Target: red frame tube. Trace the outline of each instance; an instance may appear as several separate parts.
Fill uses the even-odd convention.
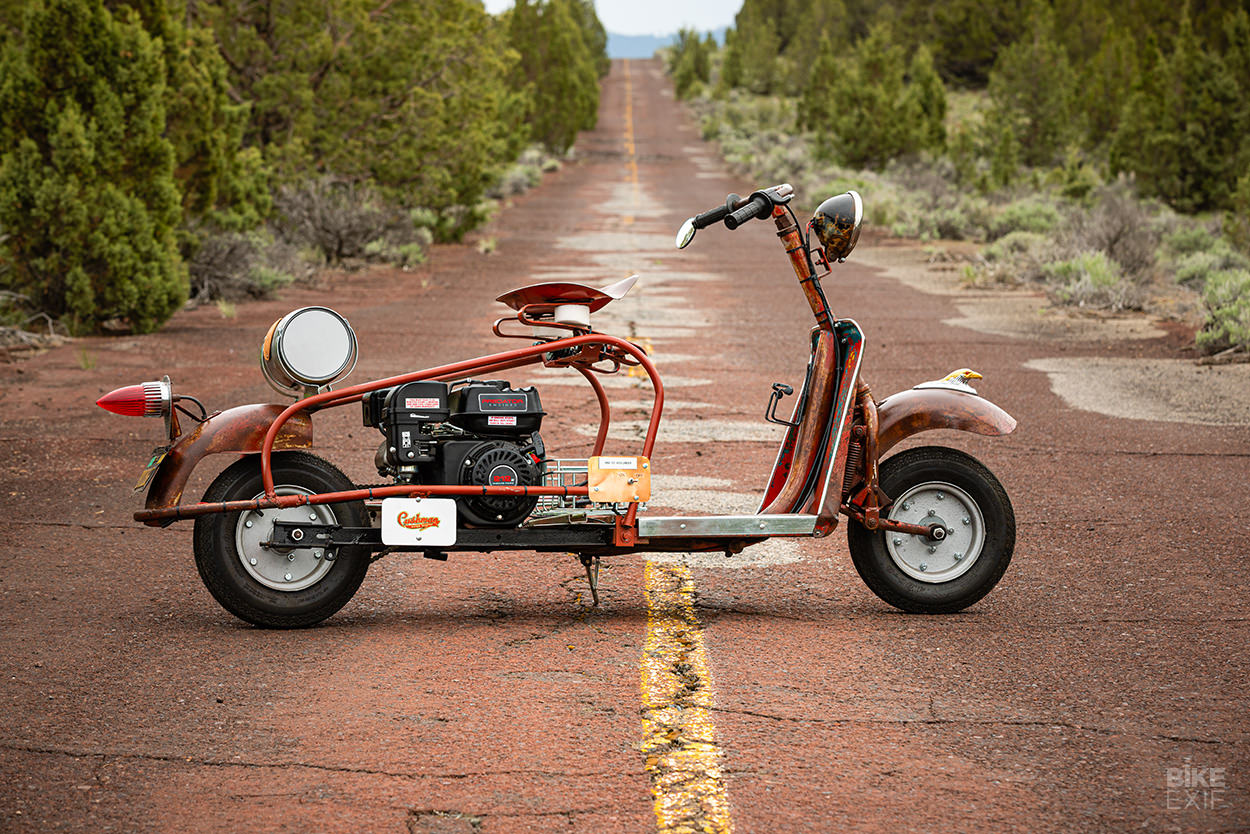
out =
[[[275,491],[271,463],[274,442],[282,425],[295,414],[311,409],[339,406],[360,399],[365,393],[414,381],[455,378],[476,373],[499,371],[544,362],[544,354],[557,350],[592,345],[612,347],[636,359],[647,372],[655,392],[654,404],[641,455],[650,458],[653,451],[664,401],[663,385],[656,368],[643,350],[627,340],[604,334],[590,333],[369,382],[335,391],[327,391],[298,401],[285,409],[270,426],[261,448],[261,471],[266,500],[274,502],[271,506],[297,506],[310,500],[297,500],[284,505]],[[461,494],[504,495],[579,494],[574,488],[508,487],[465,487],[402,485],[398,486],[333,493],[333,501],[359,500],[383,494],[392,495],[416,495]],[[606,424],[609,413],[606,392],[592,380],[600,405],[603,422],[596,440],[596,447],[600,452],[607,435]],[[631,504],[625,520],[626,526],[632,526],[637,514],[637,504]],[[325,495],[318,495],[316,503],[329,503]],[[569,362],[586,376],[589,372],[578,365]],[[309,495],[282,497],[310,499]],[[530,491],[518,493],[518,489]]]
[[[601,419],[600,425],[592,452],[592,457],[601,455],[607,439],[610,421],[610,404],[605,389],[591,370],[581,366],[577,366],[577,370],[583,375],[594,391],[599,402]]]

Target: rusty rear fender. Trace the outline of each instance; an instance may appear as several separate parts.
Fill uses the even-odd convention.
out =
[[[882,456],[894,445],[906,438],[921,432],[936,429],[951,429],[991,436],[999,436],[1011,433],[1018,424],[1013,417],[994,403],[978,395],[949,389],[931,388],[908,390],[891,395],[878,403],[878,456]]]
[[[171,507],[178,504],[191,473],[202,459],[208,455],[224,453],[247,454],[260,452],[266,433],[275,419],[287,406],[277,404],[252,404],[233,408],[213,415],[176,441],[162,462],[149,489],[145,506],[149,510]],[[294,414],[281,428],[274,443],[274,450],[308,449],[312,444],[312,421],[307,413]],[[145,521],[150,526],[161,526],[168,521]]]

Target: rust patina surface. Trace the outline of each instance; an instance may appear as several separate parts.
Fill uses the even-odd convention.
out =
[[[178,504],[190,474],[205,456],[222,453],[259,453],[269,427],[286,406],[279,404],[250,404],[229,409],[209,418],[179,440],[167,454],[159,469],[149,490],[145,507],[150,510],[171,507]],[[300,412],[281,426],[273,448],[280,450],[307,449],[312,446],[312,421],[308,414]],[[158,526],[162,522],[147,520],[148,525]]]
[[[1016,420],[999,406],[977,395],[952,390],[936,389],[913,389],[891,395],[878,404],[879,429],[877,435],[878,455],[884,455],[891,447],[907,437],[925,431],[936,429],[953,429],[991,436],[999,436],[1011,433],[1016,428]]]

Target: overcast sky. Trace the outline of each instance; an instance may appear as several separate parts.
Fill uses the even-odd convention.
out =
[[[730,25],[742,4],[740,0],[656,0],[595,0],[597,14],[607,30],[616,34],[635,35],[664,35],[672,33],[685,26],[704,31]],[[513,0],[484,0],[487,10],[495,14],[513,5]]]

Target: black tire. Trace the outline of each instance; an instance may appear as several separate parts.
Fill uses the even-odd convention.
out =
[[[922,537],[884,531],[870,531],[853,519],[848,525],[848,543],[853,562],[864,583],[882,600],[906,612],[933,614],[959,612],[984,597],[1001,579],[1011,559],[1015,542],[1015,521],[1012,506],[1003,486],[985,466],[968,454],[950,448],[929,446],[910,449],[881,462],[880,485],[894,501],[888,513],[892,519],[927,525],[941,520],[954,532],[945,541],[934,542]],[[976,530],[980,526],[979,548]]]
[[[367,526],[365,507],[362,502],[310,505],[291,510],[266,510],[262,516],[254,512],[217,513],[196,518],[194,548],[198,571],[209,592],[224,608],[241,619],[261,627],[296,628],[314,625],[336,613],[352,598],[366,575],[371,555],[367,547],[303,548],[282,552],[254,545],[257,538],[263,539],[275,517],[304,520],[315,514],[318,522],[357,527]],[[301,452],[274,453],[271,465],[278,494],[336,492],[354,488],[350,480],[333,465],[316,456]],[[263,493],[259,456],[250,455],[227,468],[212,483],[202,499],[206,502],[251,500]],[[247,552],[240,554],[240,541]]]

